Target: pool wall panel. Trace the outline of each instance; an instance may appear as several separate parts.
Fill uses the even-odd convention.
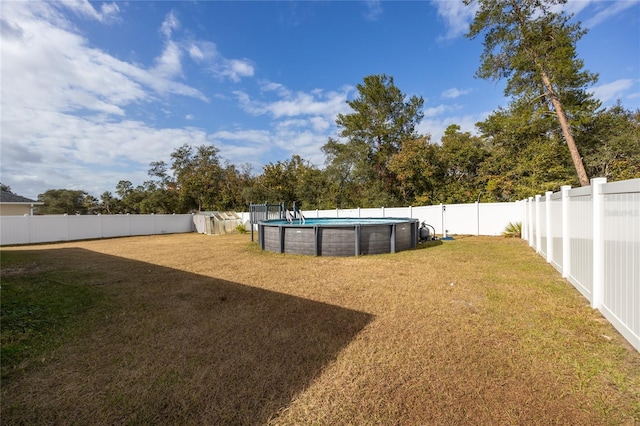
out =
[[[280,247],[279,228],[275,227],[263,226],[264,238],[264,250],[275,252],[280,252]]]
[[[291,254],[315,255],[315,245],[314,228],[294,228],[284,228],[285,236],[285,243],[284,252]]]
[[[412,231],[412,224],[408,223],[401,223],[396,225],[396,248],[395,246],[396,251],[400,251],[407,250],[414,247],[412,238],[414,234]]]
[[[361,227],[360,232],[360,254],[374,254],[389,253],[391,250],[391,225],[378,225],[376,226],[369,226]]]
[[[318,243],[319,245],[319,255],[328,256],[355,256],[355,228],[344,227],[338,228],[330,228],[324,227],[319,229]]]

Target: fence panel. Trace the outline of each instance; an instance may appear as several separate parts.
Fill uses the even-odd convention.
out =
[[[54,241],[68,241],[69,227],[68,216],[61,215],[57,216],[48,216],[46,220],[40,220],[41,216],[34,216],[30,217],[29,226],[29,239],[28,243],[40,243]]]
[[[30,227],[30,222],[31,216],[0,216],[0,238],[3,244],[20,244],[26,241],[29,241]]]
[[[604,248],[604,286],[600,309],[610,322],[616,326],[627,339],[640,339],[640,179],[632,181],[618,182],[603,186],[604,200],[604,216],[603,231],[605,243]]]
[[[514,203],[478,203],[477,231],[472,233],[479,235],[491,235],[496,236],[502,234],[509,223],[523,223],[522,210],[522,202]]]
[[[538,224],[538,203],[533,201],[535,200],[531,196],[528,201],[530,206],[529,209],[530,214],[529,231],[529,239],[530,237],[529,243],[531,247],[537,251],[538,231],[539,227]]]
[[[551,232],[548,238],[551,238],[552,255],[551,253],[551,263],[558,271],[562,272],[563,258],[563,243],[562,239],[563,233],[562,208],[562,193],[558,192],[551,196],[551,214],[548,219],[549,223],[549,228]]]
[[[118,237],[125,236],[191,232],[194,230],[193,215],[180,215],[68,215],[18,216],[0,216],[0,245],[45,243],[49,242]]]
[[[81,216],[83,215],[73,216],[66,216],[68,227],[68,233],[65,239],[70,241],[96,238],[97,235],[102,235],[101,230],[101,220],[95,220],[95,216]]]
[[[538,221],[539,225],[539,244],[538,251],[543,257],[547,258],[547,200],[544,198],[540,198],[540,204]]]
[[[570,273],[567,278],[589,301],[592,301],[593,283],[593,240],[592,236],[593,222],[593,218],[592,197],[590,191],[585,195],[584,187],[569,191],[569,212],[570,258]]]
[[[136,235],[154,235],[154,219],[155,215],[130,215],[129,217],[131,229],[136,229]]]

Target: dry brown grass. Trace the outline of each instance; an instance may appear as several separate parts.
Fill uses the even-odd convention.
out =
[[[35,252],[38,270],[56,269],[81,270],[87,277],[87,285],[98,286],[105,296],[102,303],[82,317],[89,331],[76,336],[2,383],[2,424],[15,424],[361,424],[640,424],[640,356],[560,275],[518,239],[470,237],[396,254],[350,258],[307,257],[259,252],[246,235],[214,236],[184,234],[8,248]]]

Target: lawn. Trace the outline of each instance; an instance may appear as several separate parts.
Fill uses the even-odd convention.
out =
[[[281,425],[442,424],[640,424],[640,356],[581,295],[521,240],[497,237],[464,237],[395,254],[342,258],[312,257],[261,252],[247,235],[210,236],[182,234],[1,248],[2,340],[2,424],[266,424]]]

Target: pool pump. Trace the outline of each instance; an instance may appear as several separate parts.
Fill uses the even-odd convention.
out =
[[[437,240],[437,238],[435,232],[435,228],[431,225],[427,224],[423,221],[420,226],[418,230],[419,241],[421,242]]]

